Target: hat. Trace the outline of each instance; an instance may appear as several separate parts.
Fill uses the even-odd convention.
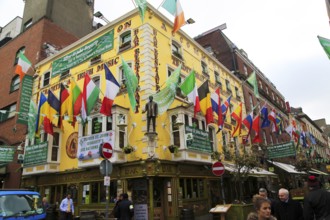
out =
[[[309,175],[308,180],[307,182],[309,187],[318,187],[319,186],[319,182],[317,178],[314,176],[310,176]]]

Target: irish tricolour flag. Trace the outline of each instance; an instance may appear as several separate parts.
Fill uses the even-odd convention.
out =
[[[195,77],[195,72],[193,69],[190,74],[186,77],[184,81],[181,85],[180,88],[183,94],[187,96],[189,101],[193,103],[194,105],[194,117],[196,117],[197,112],[201,111],[200,110],[200,106],[197,88]]]
[[[31,63],[26,57],[23,53],[19,53],[18,56],[18,61],[15,71],[15,73],[19,75],[21,80],[21,82],[24,76],[27,72],[29,68],[30,68],[32,64]]]
[[[90,78],[88,74],[85,74],[84,84],[82,102],[81,111],[81,115],[83,122],[86,122],[88,116],[94,107],[98,99],[100,90]]]

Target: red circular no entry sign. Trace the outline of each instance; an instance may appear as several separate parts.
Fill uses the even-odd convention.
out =
[[[103,142],[102,149],[102,154],[105,159],[109,159],[111,158],[113,153],[113,149],[110,143],[106,142],[104,144]]]
[[[215,162],[212,166],[212,171],[215,176],[222,176],[224,174],[225,170],[225,169],[224,165],[220,162]]]

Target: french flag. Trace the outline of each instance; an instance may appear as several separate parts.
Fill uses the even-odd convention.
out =
[[[230,105],[231,98],[231,94],[227,99],[221,106],[222,113],[223,115],[223,119],[225,120],[228,109]]]
[[[223,125],[223,115],[222,110],[220,106],[221,106],[220,92],[220,88],[217,88],[215,92],[211,94],[212,109],[218,116],[218,125],[219,129],[222,129]]]
[[[111,116],[111,111],[112,105],[117,94],[118,94],[120,87],[119,83],[117,81],[105,63],[104,66],[106,82],[106,88],[100,111],[100,113],[101,113],[107,116]]]
[[[248,135],[249,135],[252,128],[253,122],[253,111],[251,111],[251,113],[247,115],[245,119],[244,119],[242,123],[246,126],[247,129],[248,127]]]

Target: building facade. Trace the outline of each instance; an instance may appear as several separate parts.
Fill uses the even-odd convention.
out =
[[[0,90],[2,97],[0,103],[0,146],[15,154],[11,160],[5,160],[1,165],[0,177],[1,181],[1,188],[20,188],[21,164],[17,163],[17,158],[18,154],[22,154],[21,148],[24,147],[25,136],[27,132],[27,124],[21,124],[17,122],[20,115],[20,98],[22,91],[20,77],[14,73],[18,60],[18,54],[23,53],[29,60],[33,66],[48,56],[55,53],[62,48],[74,42],[78,39],[75,34],[63,29],[60,24],[54,22],[52,17],[47,17],[47,10],[37,10],[33,6],[37,1],[26,0],[23,19],[18,17],[13,20],[9,25],[2,29],[2,33],[8,35],[1,39],[0,56],[2,63],[0,70],[0,74],[3,84]],[[64,4],[57,1],[40,1],[40,6],[52,2],[53,6]],[[81,1],[84,5],[82,6],[76,5],[76,8],[70,7],[72,11],[81,7],[85,7],[86,2]],[[31,76],[35,73],[32,67],[27,74]],[[79,28],[91,30],[87,25]],[[92,11],[93,7],[90,6],[89,18]],[[57,17],[64,14],[57,11]],[[32,16],[37,13],[37,17]],[[30,21],[28,24],[26,21]],[[18,153],[17,149],[20,149]]]
[[[43,194],[47,195],[51,204],[58,204],[67,192],[71,191],[78,213],[92,210],[104,215],[107,195],[112,208],[118,193],[127,192],[135,205],[135,211],[141,219],[178,219],[183,209],[192,210],[196,218],[202,219],[209,215],[210,208],[224,200],[232,201],[235,197],[229,172],[224,176],[224,185],[220,187],[220,179],[212,174],[211,164],[219,159],[212,157],[213,153],[227,151],[237,153],[243,150],[240,138],[230,138],[236,124],[229,115],[244,99],[239,79],[195,41],[182,31],[172,34],[172,23],[149,4],[143,24],[136,9],[130,12],[65,48],[60,52],[36,64],[36,76],[34,80],[32,100],[38,105],[41,93],[48,95],[49,90],[59,98],[61,83],[69,89],[76,83],[82,92],[86,73],[100,90],[99,100],[88,117],[87,123],[83,124],[80,117],[74,117],[78,120],[74,127],[69,121],[63,120],[63,128],[54,128],[54,135],[47,135],[41,127],[40,141],[25,139],[25,158],[23,166],[23,187],[35,187]],[[156,117],[156,133],[147,132],[146,115],[143,111],[150,95],[154,95],[166,87],[166,81],[181,65],[181,82],[195,69],[197,86],[208,80],[210,93],[222,85],[223,100],[231,95],[232,99],[230,109],[227,114],[223,131],[219,132],[216,120],[207,126],[204,116],[200,113],[194,118],[194,108],[178,90],[172,105]],[[104,65],[108,66],[120,85],[120,91],[115,99],[111,117],[100,114],[100,108],[106,87]],[[104,142],[109,142],[114,150],[110,160],[112,167],[110,188],[108,195],[104,186],[104,177],[100,172],[101,160],[99,149]],[[136,108],[131,110],[127,85],[123,70],[123,59],[131,67],[138,80],[138,89],[135,93]],[[179,147],[172,154],[168,148],[173,145]],[[39,154],[33,154],[33,149],[38,149]],[[247,187],[256,190],[252,183]],[[246,135],[246,130],[242,129],[242,135]],[[61,118],[66,115],[56,115]],[[127,151],[129,145],[131,150]]]

